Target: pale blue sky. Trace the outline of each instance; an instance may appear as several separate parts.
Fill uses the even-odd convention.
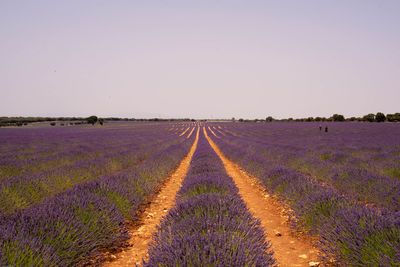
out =
[[[85,116],[89,115],[135,117],[250,118],[328,116],[338,112],[351,117],[379,111],[386,113],[400,112],[400,1],[350,1],[216,1],[35,1],[1,0],[0,5],[0,89],[1,95],[0,116]]]

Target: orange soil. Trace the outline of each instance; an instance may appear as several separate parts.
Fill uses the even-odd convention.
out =
[[[298,234],[296,236],[291,230],[288,224],[288,218],[287,213],[277,199],[270,196],[258,180],[252,177],[244,171],[235,163],[227,159],[207,134],[206,129],[203,127],[205,135],[212,147],[221,159],[229,176],[231,176],[239,189],[239,193],[242,197],[250,211],[261,221],[261,224],[267,234],[267,239],[271,240],[274,256],[277,260],[278,266],[309,266],[313,264],[318,265],[318,249],[312,245],[312,238]]]
[[[194,126],[193,128],[187,137],[187,139],[190,138],[190,137],[193,132],[195,128]]]
[[[233,135],[237,137],[239,137],[241,136],[231,131],[225,129],[224,131]]]
[[[166,182],[162,187],[159,193],[153,202],[148,206],[139,219],[137,224],[130,229],[132,235],[128,242],[130,245],[127,250],[125,250],[117,254],[110,256],[111,261],[106,262],[104,266],[131,266],[142,263],[142,259],[147,259],[147,252],[152,239],[152,235],[156,230],[156,226],[160,224],[162,217],[167,214],[169,210],[174,206],[176,194],[179,189],[184,178],[189,168],[190,162],[194,152],[196,150],[200,128],[198,128],[196,138],[187,156],[182,161],[177,169],[168,177]]]
[[[214,126],[214,131],[219,134],[225,136],[227,135],[222,131],[223,130],[218,129],[215,127]]]
[[[213,135],[218,138],[220,138],[213,132],[215,131],[211,130],[211,129],[208,125],[208,128]]]

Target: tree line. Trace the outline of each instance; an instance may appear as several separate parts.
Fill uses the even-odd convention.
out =
[[[95,115],[88,117],[0,117],[0,127],[5,126],[21,126],[36,122],[50,122],[50,125],[55,126],[58,121],[60,126],[68,125],[89,124],[93,125],[97,123],[101,125],[107,121],[196,121],[195,119],[183,118],[178,119],[174,118],[167,119],[157,118],[144,119],[142,118],[121,118],[115,117],[99,118]],[[330,117],[318,117],[296,118],[275,119],[271,116],[269,116],[264,119],[238,119],[232,118],[231,121],[250,122],[260,122],[264,121],[268,122],[277,121],[288,121],[309,122],[318,121],[316,122],[335,121],[348,121],[371,122],[400,122],[400,113],[386,114],[379,112],[375,114],[371,113],[360,117],[352,117],[346,118],[340,114],[334,114]],[[219,121],[228,121],[225,119],[220,119]],[[200,121],[207,121],[206,118]]]
[[[348,121],[371,122],[400,122],[400,113],[388,114],[384,115],[381,111],[375,114],[371,113],[365,115],[361,117],[352,117],[346,118],[340,114],[334,114],[330,117],[316,117],[298,118],[294,118],[276,119],[271,116],[266,117],[265,120],[259,119],[250,120],[246,119],[240,119],[237,121],[244,122],[248,122],[252,121],[253,122],[264,121],[268,122],[277,121],[289,121],[306,122],[310,122],[317,121],[315,122],[336,121]],[[236,121],[236,119],[232,117],[232,121]]]
[[[98,123],[102,126],[105,121],[195,121],[194,119],[186,118],[178,119],[170,118],[172,119],[153,118],[147,119],[125,118],[111,117],[103,118],[99,118],[94,115],[89,117],[0,117],[0,127],[13,126],[19,126],[28,125],[29,123],[42,122],[49,122],[51,126],[56,126],[58,121],[58,124],[62,126],[67,125],[94,124]]]

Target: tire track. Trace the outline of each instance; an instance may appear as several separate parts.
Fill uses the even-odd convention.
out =
[[[190,138],[190,137],[195,129],[197,127],[194,127],[190,132],[187,137],[187,139]]]
[[[239,189],[239,193],[242,197],[250,211],[261,221],[261,224],[267,234],[267,238],[271,240],[274,252],[274,256],[277,260],[278,266],[318,266],[318,255],[319,250],[313,246],[311,238],[305,236],[297,237],[291,234],[290,228],[287,222],[288,218],[285,215],[285,210],[276,199],[270,197],[266,190],[259,182],[244,171],[235,163],[226,158],[215,143],[211,139],[207,134],[205,127],[203,127],[204,134],[212,147],[221,159],[228,174],[232,178]]]
[[[184,135],[190,128],[189,126],[186,130],[179,135],[180,136]]]
[[[184,178],[189,168],[191,159],[197,146],[199,136],[200,126],[197,130],[196,138],[187,156],[183,159],[178,167],[166,180],[155,200],[150,203],[150,204],[142,214],[138,221],[139,223],[130,229],[132,235],[128,242],[130,246],[128,249],[110,257],[112,261],[105,262],[103,266],[133,266],[142,262],[142,259],[147,259],[147,252],[152,239],[152,235],[156,230],[156,226],[160,224],[161,218],[168,213],[169,209],[171,209],[175,203],[176,194],[179,189]]]

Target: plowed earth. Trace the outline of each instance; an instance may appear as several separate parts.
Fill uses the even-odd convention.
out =
[[[258,180],[245,172],[235,163],[226,158],[217,146],[207,134],[205,127],[202,128],[207,139],[214,150],[221,159],[223,163],[227,173],[234,181],[239,190],[239,193],[249,209],[255,217],[259,219],[263,228],[267,235],[267,239],[271,241],[272,247],[278,266],[318,266],[318,256],[319,250],[312,245],[312,238],[292,231],[289,225],[287,212],[276,197],[271,196]],[[148,256],[147,253],[152,236],[164,215],[173,207],[176,195],[189,168],[191,159],[196,149],[198,140],[200,127],[198,127],[195,141],[188,154],[180,164],[178,168],[166,180],[159,193],[156,197],[147,207],[140,217],[138,222],[130,228],[131,238],[128,240],[129,246],[121,252],[107,257],[109,260],[104,263],[104,266],[131,266],[142,263],[142,259],[146,260]],[[213,132],[210,130],[215,137],[220,138]]]
[[[142,262],[142,259],[147,259],[147,253],[152,237],[152,233],[156,232],[156,228],[163,216],[167,214],[169,210],[173,207],[176,195],[189,168],[190,162],[194,152],[196,150],[200,128],[198,128],[196,138],[187,156],[182,161],[177,169],[170,175],[157,196],[150,204],[142,214],[137,224],[130,229],[131,237],[128,241],[130,245],[128,248],[117,254],[112,255],[107,258],[111,259],[103,264],[106,266],[133,266]]]
[[[228,175],[232,177],[239,190],[239,194],[241,195],[247,206],[256,218],[260,219],[262,227],[267,234],[267,239],[271,241],[275,257],[279,266],[314,266],[318,265],[318,249],[313,246],[311,238],[294,233],[290,228],[285,210],[276,198],[271,197],[263,186],[259,182],[244,171],[235,163],[226,158],[215,143],[211,139],[203,128],[205,134],[212,147],[221,159]]]

